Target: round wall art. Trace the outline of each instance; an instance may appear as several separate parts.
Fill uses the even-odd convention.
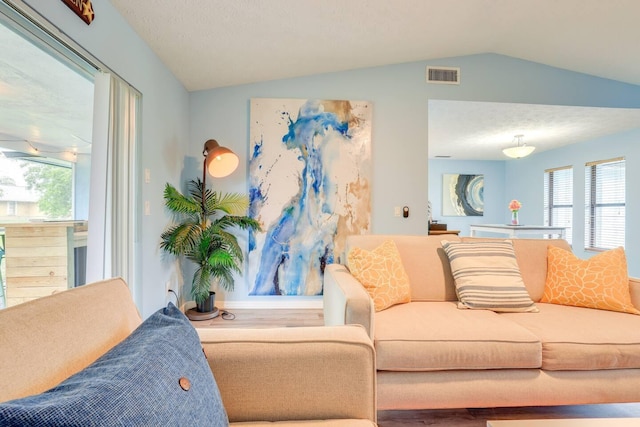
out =
[[[459,174],[443,174],[443,216],[483,216],[484,206],[483,190],[484,190],[484,175]]]

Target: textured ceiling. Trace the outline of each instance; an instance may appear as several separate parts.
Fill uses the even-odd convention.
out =
[[[367,67],[490,52],[640,85],[640,0],[262,0],[193,0],[177,1],[155,0],[109,0],[189,91]],[[536,147],[537,152],[634,128],[640,123],[640,113],[636,110],[623,110],[513,104],[431,101],[429,105],[429,156],[450,156],[455,159],[506,159],[500,150],[513,144],[514,135],[523,133],[525,142]]]
[[[189,91],[358,68],[481,53],[497,53],[566,69],[640,85],[640,1],[633,0],[263,0],[109,0]]]
[[[640,26],[640,0],[242,0],[109,0],[189,90],[195,90],[379,65],[488,52],[492,52],[640,85]],[[504,159],[500,150],[511,144],[515,134],[525,134],[524,140],[539,152],[552,147],[629,129],[639,122],[638,111],[441,101],[432,101],[429,106],[429,156],[447,155],[453,158]],[[90,83],[71,72],[64,79],[65,70],[37,49],[26,54],[23,40],[5,32],[0,39],[0,139],[18,140],[0,142],[0,149],[24,149],[23,139],[56,147],[77,147],[81,151],[90,149],[92,87]]]
[[[0,103],[0,149],[13,151],[28,152],[36,148],[43,154],[62,154],[69,149],[83,154],[90,152],[91,146],[93,111],[93,83],[70,69],[61,62],[5,26],[0,21]]]
[[[521,104],[430,100],[428,106],[428,120],[429,158],[444,156],[459,160],[507,160],[501,149],[516,145],[514,135],[523,135],[522,142],[535,147],[534,154],[566,145],[585,141],[637,128],[640,123],[640,109],[598,108]]]

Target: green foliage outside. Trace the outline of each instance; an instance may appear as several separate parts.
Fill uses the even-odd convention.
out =
[[[71,218],[72,200],[72,169],[58,166],[28,162],[23,165],[24,170],[24,177],[29,189],[33,189],[40,195],[39,206],[40,211],[46,214],[48,218],[55,219],[64,219]]]

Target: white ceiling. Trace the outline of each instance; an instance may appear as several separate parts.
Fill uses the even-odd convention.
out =
[[[497,53],[575,71],[640,85],[640,1],[636,0],[183,0],[109,0],[189,91],[390,64],[482,53]]]
[[[640,85],[640,0],[241,0],[109,0],[189,91],[395,63],[491,52]],[[637,112],[579,108],[571,111],[559,107],[432,101],[429,112],[429,156],[448,155],[458,159],[464,151],[467,158],[504,158],[500,151],[520,132],[538,152],[553,146],[624,130],[639,122]],[[0,52],[0,139],[27,140],[47,146],[90,150],[92,90],[88,82],[73,72],[63,79],[63,70],[40,50],[24,55],[22,44],[5,34]],[[0,142],[0,149],[14,148],[20,143]]]
[[[9,151],[33,153],[35,148],[43,154],[52,157],[65,158],[70,152],[89,153],[91,149],[93,105],[93,83],[68,67],[4,25],[0,21],[0,103],[0,148],[10,156]]]
[[[437,100],[429,100],[428,105],[428,124],[429,158],[449,156],[456,160],[508,160],[507,156],[502,153],[502,149],[516,145],[514,135],[523,135],[522,142],[535,148],[534,154],[566,145],[586,141],[640,127],[640,109],[625,109],[498,103]]]
[[[483,53],[496,53],[633,84],[640,84],[640,0],[261,0],[191,0],[177,1],[155,0],[109,0],[189,91],[391,64]],[[524,134],[524,142],[535,146],[537,152],[634,128],[640,121],[639,111],[551,106],[432,101],[429,106],[429,156],[444,155],[457,159],[505,160],[501,149],[511,145],[515,134]]]

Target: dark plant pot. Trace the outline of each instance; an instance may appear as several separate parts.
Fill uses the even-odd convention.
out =
[[[209,292],[209,297],[204,300],[205,301],[199,302],[197,304],[197,311],[202,313],[206,313],[213,312],[215,309],[215,294],[214,290]]]

